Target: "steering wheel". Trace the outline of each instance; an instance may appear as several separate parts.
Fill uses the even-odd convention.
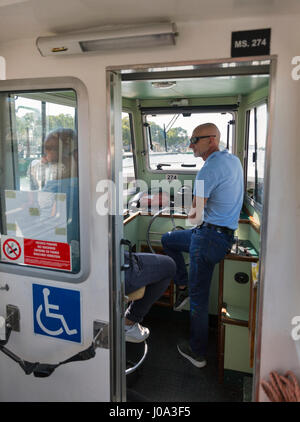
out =
[[[166,213],[169,211],[172,224],[173,227],[172,227],[171,231],[180,230],[185,230],[184,228],[180,226],[176,226],[174,219],[174,210],[175,212],[174,204],[175,203],[171,202],[170,207],[166,207],[160,210],[153,215],[148,225],[147,232],[146,241],[147,239],[147,244],[150,250],[153,254],[157,254],[156,253],[152,246],[150,236],[150,230],[153,223],[161,214]]]

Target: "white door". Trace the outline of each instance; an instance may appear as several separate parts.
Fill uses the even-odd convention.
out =
[[[110,350],[109,335],[110,325],[108,280],[99,273],[99,268],[107,268],[107,253],[98,254],[108,248],[108,239],[97,239],[92,230],[96,206],[95,201],[91,194],[95,181],[91,179],[93,160],[90,153],[88,102],[87,90],[80,80],[73,78],[53,78],[33,80],[0,81],[0,204],[1,208],[0,303],[0,401],[101,401],[118,400],[111,382],[113,363]],[[107,225],[107,217],[103,224]]]

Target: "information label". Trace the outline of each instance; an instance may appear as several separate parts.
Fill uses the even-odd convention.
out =
[[[71,259],[70,246],[66,243],[55,242],[39,240],[29,239],[24,239],[24,264],[41,267],[51,268],[63,270],[71,271]]]
[[[266,29],[262,29],[245,31],[232,32],[231,51],[231,57],[243,57],[247,56],[270,55],[271,28]]]
[[[170,181],[170,182],[174,180],[177,180],[178,179],[177,174],[166,174],[166,180]]]

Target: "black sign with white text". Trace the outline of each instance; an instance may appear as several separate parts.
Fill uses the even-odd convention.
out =
[[[232,32],[231,53],[231,57],[243,57],[247,56],[270,55],[270,50],[271,30],[269,27],[268,29],[264,29],[244,31]]]

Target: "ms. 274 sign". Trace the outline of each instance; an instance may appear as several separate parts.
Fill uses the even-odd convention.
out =
[[[269,28],[267,29],[245,31],[232,32],[231,53],[232,58],[233,57],[258,56],[259,55],[270,55],[270,49],[271,29]]]

